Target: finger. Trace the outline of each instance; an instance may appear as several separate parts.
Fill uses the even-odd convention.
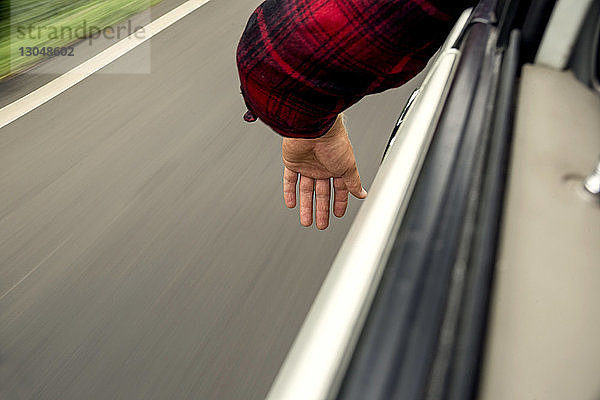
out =
[[[327,179],[316,179],[315,190],[316,214],[316,225],[318,229],[323,230],[327,228],[329,223],[330,197],[330,181],[327,177]]]
[[[294,208],[296,205],[296,193],[297,173],[290,170],[286,167],[284,167],[283,182],[283,192],[285,205],[289,208]]]
[[[356,197],[360,199],[366,198],[367,194],[366,190],[361,185],[360,179],[356,165],[350,169],[344,174],[343,179],[347,189],[351,193]]]
[[[342,178],[333,178],[334,192],[334,199],[333,212],[336,217],[341,218],[345,213],[347,208],[348,198],[348,191],[344,182]]]
[[[305,176],[300,175],[300,180],[299,186],[300,208],[300,223],[307,227],[312,224],[313,210],[313,196],[314,180]]]

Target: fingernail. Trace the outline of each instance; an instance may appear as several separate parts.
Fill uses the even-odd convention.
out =
[[[367,192],[364,188],[361,188],[361,192],[360,194],[362,198],[365,198],[366,197],[368,193]]]

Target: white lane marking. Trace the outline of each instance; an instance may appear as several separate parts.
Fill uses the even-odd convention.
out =
[[[145,37],[139,38],[134,33],[111,46],[100,53],[36,90],[6,106],[0,109],[0,129],[65,91],[151,38],[160,32],[210,1],[211,0],[189,0],[144,27]]]
[[[70,240],[72,236],[70,236],[61,243],[41,261],[21,279],[3,294],[0,297],[0,301],[9,294],[34,272],[49,259],[61,248]]]

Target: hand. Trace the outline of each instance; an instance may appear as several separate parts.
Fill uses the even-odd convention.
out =
[[[289,208],[294,208],[296,204],[296,186],[299,174],[300,223],[307,227],[312,224],[313,216],[313,191],[316,202],[316,225],[319,230],[327,229],[329,222],[330,196],[330,178],[333,178],[334,195],[333,212],[336,217],[342,217],[346,211],[348,200],[348,191],[361,200],[367,197],[367,193],[361,184],[352,147],[340,113],[331,129],[324,136],[314,139],[302,139],[284,138],[282,148],[282,154],[284,165],[283,188],[285,205]]]

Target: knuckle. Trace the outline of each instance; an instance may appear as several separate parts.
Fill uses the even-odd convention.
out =
[[[304,189],[308,189],[312,190],[313,188],[313,183],[312,179],[308,178],[302,178],[300,181],[300,188]]]
[[[328,186],[317,185],[315,189],[315,192],[317,196],[322,197],[329,197],[330,193],[330,190]]]
[[[312,211],[312,203],[301,202],[300,207],[301,212],[306,213],[311,213]]]
[[[355,192],[356,190],[360,190],[361,185],[359,184],[361,183],[354,182],[352,183],[347,185],[350,191],[351,192]]]
[[[329,204],[325,203],[318,203],[316,207],[317,211],[320,213],[328,213],[329,211]]]

